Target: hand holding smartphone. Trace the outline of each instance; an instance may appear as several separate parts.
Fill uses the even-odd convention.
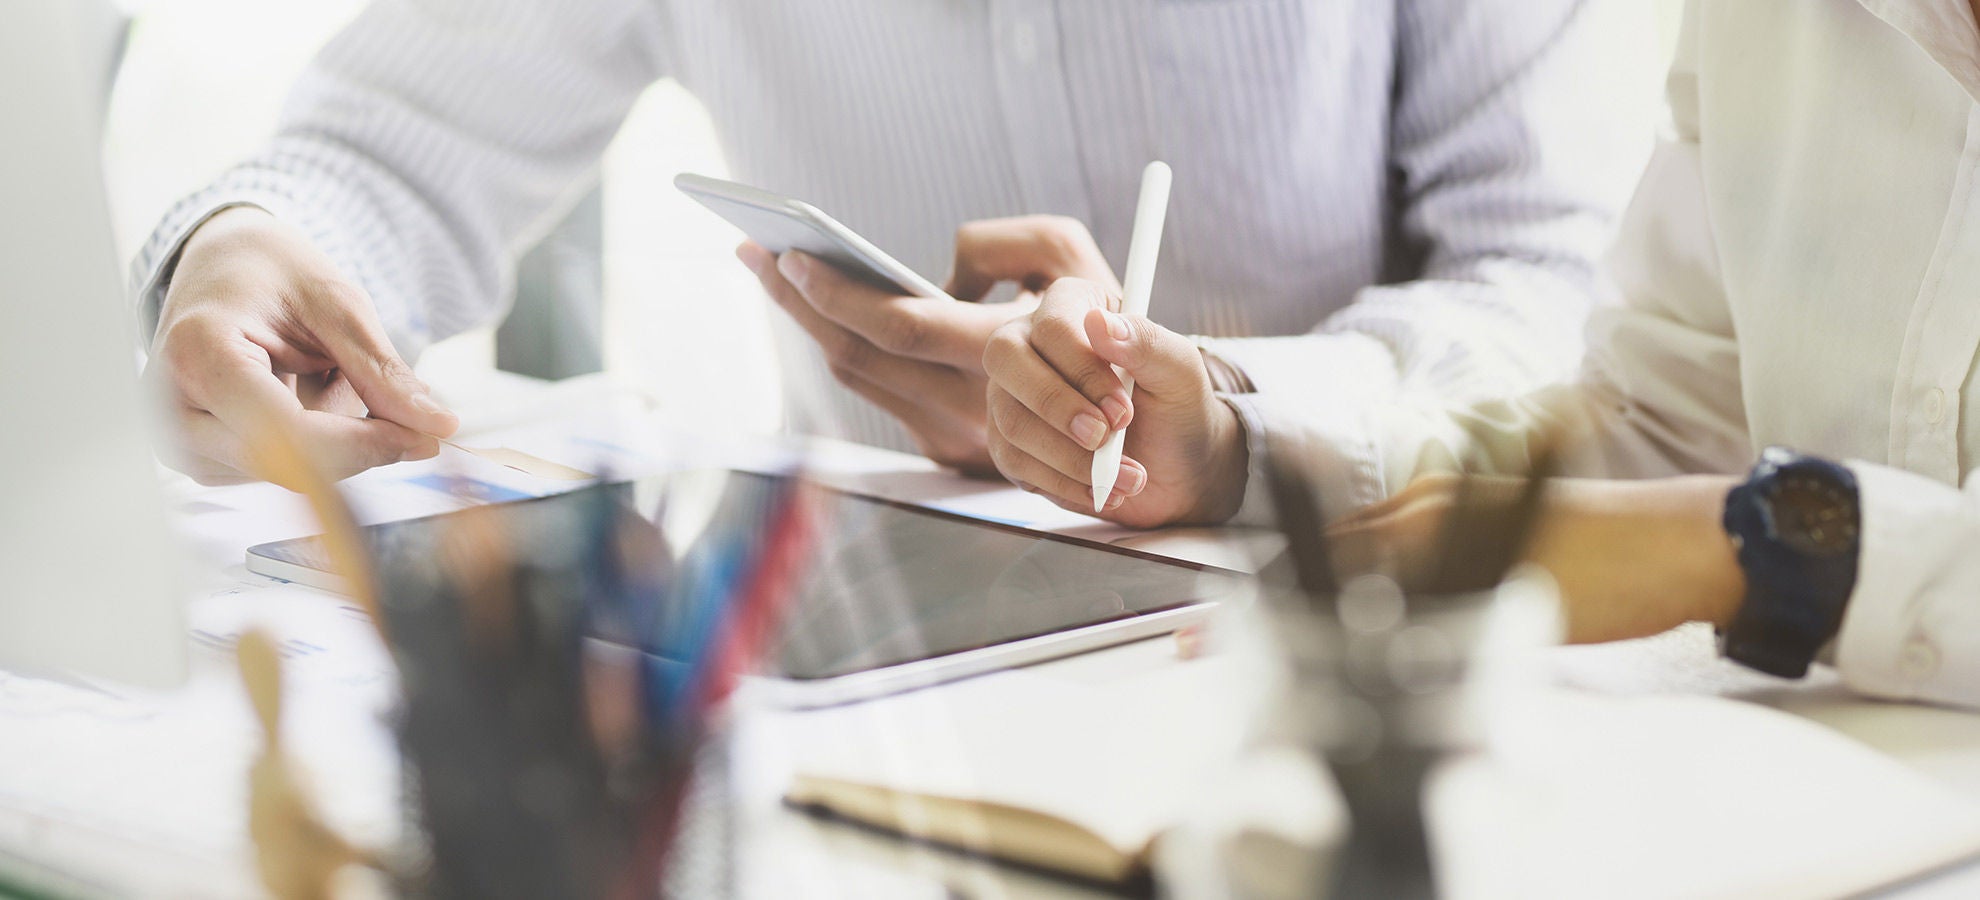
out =
[[[681,174],[674,180],[677,188],[743,231],[750,239],[778,256],[793,250],[827,261],[849,275],[877,287],[931,299],[952,299],[945,291],[812,205],[750,186],[693,174]]]

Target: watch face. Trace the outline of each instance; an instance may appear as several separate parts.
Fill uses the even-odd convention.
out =
[[[1855,546],[1859,532],[1859,515],[1850,492],[1818,474],[1809,472],[1792,472],[1777,482],[1768,503],[1775,533],[1782,542],[1800,553],[1816,556],[1829,556],[1848,552]]]

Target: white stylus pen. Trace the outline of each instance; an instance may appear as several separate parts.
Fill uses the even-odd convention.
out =
[[[1172,179],[1171,169],[1162,161],[1150,162],[1144,171],[1127,260],[1121,314],[1146,317],[1164,226]],[[1101,512],[1116,483],[1122,459],[1125,432],[1125,428],[1113,432],[1094,455],[1091,471],[1095,512]],[[1133,377],[1116,366],[1114,369],[1131,397],[1134,387]]]

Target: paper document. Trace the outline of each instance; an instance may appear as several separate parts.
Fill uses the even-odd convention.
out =
[[[1980,806],[1826,726],[1753,703],[1699,695],[1621,697],[1552,690],[1499,725],[1493,754],[1456,762],[1434,779],[1429,797],[1442,890],[1457,898],[1604,896],[1610,898],[1821,898],[1865,893],[1980,854]]]

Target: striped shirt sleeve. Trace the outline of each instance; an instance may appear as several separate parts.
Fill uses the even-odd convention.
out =
[[[1390,489],[1380,437],[1370,418],[1380,408],[1411,400],[1453,404],[1516,394],[1572,374],[1589,305],[1613,294],[1597,265],[1649,143],[1643,102],[1592,87],[1616,82],[1584,77],[1610,64],[1602,57],[1641,37],[1627,33],[1630,11],[1610,0],[1410,0],[1400,6],[1397,88],[1392,118],[1392,166],[1402,204],[1391,241],[1413,278],[1364,289],[1312,335],[1205,340],[1204,349],[1242,371],[1255,392],[1226,395],[1250,433],[1253,474],[1239,521],[1265,524],[1272,516],[1263,489],[1267,447],[1295,448],[1326,472],[1322,500],[1336,515],[1381,499]]]
[[[482,2],[478,0],[382,0],[373,4],[325,48],[291,92],[275,137],[262,151],[172,208],[134,261],[132,275],[147,343],[183,244],[198,226],[222,209],[256,205],[301,228],[372,300],[401,354],[413,359],[428,343],[498,317],[513,287],[514,259],[588,189],[605,148],[640,93],[665,73],[662,10],[643,0],[575,0],[559,4]]]

